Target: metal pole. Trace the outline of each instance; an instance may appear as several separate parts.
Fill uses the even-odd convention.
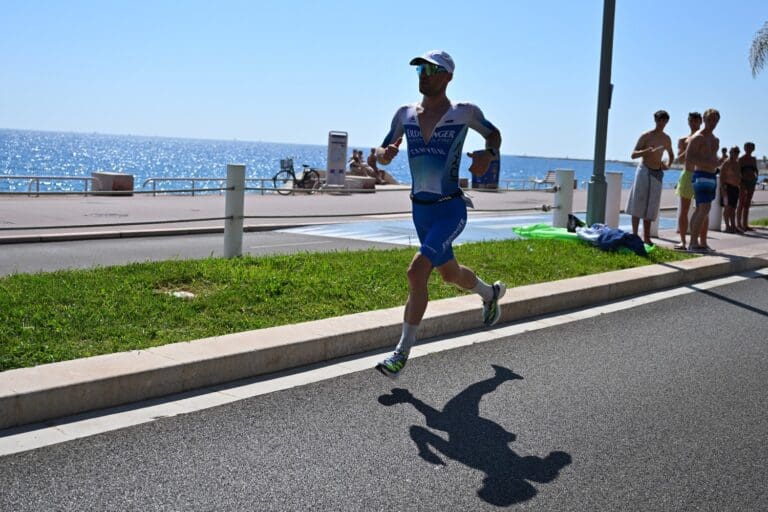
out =
[[[593,175],[588,185],[587,210],[587,224],[604,223],[607,185],[605,179],[605,158],[608,118],[612,93],[611,74],[612,52],[615,10],[615,0],[604,0],[604,5],[602,39],[597,117]]]
[[[241,256],[242,252],[244,201],[245,165],[227,164],[227,189],[225,197],[225,215],[224,246],[224,257],[228,258]]]

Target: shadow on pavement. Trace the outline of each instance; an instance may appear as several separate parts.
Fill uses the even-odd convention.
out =
[[[746,303],[732,299],[720,293],[702,289],[694,288],[697,293],[700,293],[746,310],[762,316],[768,317],[768,311],[758,308]],[[762,276],[762,279],[768,280],[768,276]]]
[[[439,454],[485,473],[482,486],[477,492],[478,496],[488,503],[499,506],[507,506],[534,498],[538,491],[530,482],[547,483],[556,479],[561,469],[572,462],[569,453],[554,451],[543,458],[535,456],[520,457],[508,444],[516,440],[516,434],[507,431],[495,422],[479,416],[479,405],[483,396],[494,391],[503,383],[524,378],[506,368],[494,365],[495,376],[471,385],[446,403],[442,412],[416,398],[407,389],[395,388],[390,394],[380,396],[377,401],[386,406],[409,403],[424,415],[429,428],[447,432],[448,441],[428,429],[416,425],[410,426],[410,434],[418,449],[419,457],[432,464],[445,465]]]

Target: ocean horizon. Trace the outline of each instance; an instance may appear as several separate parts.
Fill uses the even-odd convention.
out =
[[[292,158],[298,171],[303,164],[316,168],[326,169],[327,147],[323,145],[131,135],[0,129],[0,192],[27,192],[30,180],[3,178],[9,176],[25,176],[90,177],[92,172],[119,172],[133,175],[135,190],[151,189],[151,185],[143,186],[150,177],[168,180],[157,183],[157,190],[170,190],[189,187],[169,178],[225,178],[228,163],[246,164],[246,178],[270,179],[279,169],[281,159]],[[500,161],[500,181],[511,180],[511,188],[530,187],[531,180],[544,177],[550,169],[573,169],[579,188],[583,188],[593,174],[593,161],[589,159],[502,154]],[[53,180],[41,181],[41,191],[83,191],[85,181]],[[411,180],[407,160],[402,155],[385,168],[401,183],[409,184]],[[636,163],[606,160],[605,171],[622,173],[625,186],[633,179]],[[674,186],[679,175],[678,169],[665,172],[665,187]],[[460,177],[471,179],[469,171],[470,159],[464,155],[460,167]],[[349,146],[348,159],[353,148],[361,150],[367,155],[371,147]],[[197,188],[220,185],[200,183]]]

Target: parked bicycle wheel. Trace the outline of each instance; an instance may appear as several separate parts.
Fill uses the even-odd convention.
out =
[[[320,176],[318,172],[314,170],[306,171],[302,180],[302,186],[307,192],[311,194],[316,192],[320,187]]]
[[[274,176],[273,181],[274,187],[279,194],[284,195],[288,195],[293,192],[294,176],[290,171],[285,170],[281,170]]]

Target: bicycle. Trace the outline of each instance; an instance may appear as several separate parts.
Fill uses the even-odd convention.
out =
[[[305,164],[302,165],[303,169],[299,176],[296,175],[293,164],[293,159],[280,159],[281,169],[273,178],[273,184],[276,191],[281,195],[288,195],[300,190],[306,193],[311,194],[315,193],[320,187],[321,181],[319,173]]]

